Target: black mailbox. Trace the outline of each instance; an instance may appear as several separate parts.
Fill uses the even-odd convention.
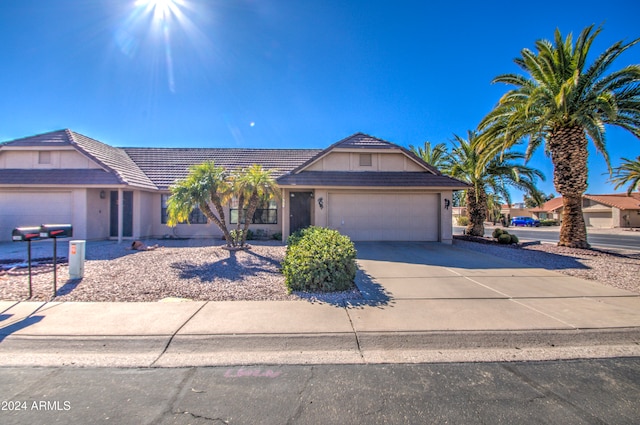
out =
[[[40,231],[39,236],[42,238],[63,238],[72,237],[73,233],[72,229],[72,225],[68,224],[45,224],[40,227]]]
[[[40,238],[40,234],[41,228],[39,227],[17,227],[12,232],[12,241],[27,241],[36,240]]]

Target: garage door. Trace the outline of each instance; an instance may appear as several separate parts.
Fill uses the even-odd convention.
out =
[[[598,228],[608,228],[612,227],[612,218],[611,213],[605,212],[583,212],[586,226]]]
[[[37,225],[49,223],[72,223],[72,192],[0,192],[0,240],[5,241],[11,240],[11,232],[15,227]]]
[[[437,241],[439,224],[438,194],[419,194],[375,193],[370,194],[356,193],[329,193],[329,226],[349,236],[356,241]]]

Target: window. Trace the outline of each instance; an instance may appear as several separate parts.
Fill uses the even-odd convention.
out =
[[[51,164],[51,152],[49,151],[39,151],[38,154],[38,164]]]
[[[372,154],[360,154],[359,157],[359,165],[362,166],[372,166]]]
[[[253,216],[251,224],[277,224],[277,204],[276,200],[270,200],[258,206]],[[238,224],[238,201],[234,198],[231,203],[230,210],[230,224]]]
[[[197,206],[191,213],[189,217],[189,224],[208,224],[208,219]],[[161,194],[161,223],[166,225],[167,221],[167,203],[170,196],[169,194]],[[185,221],[180,223],[186,223]]]

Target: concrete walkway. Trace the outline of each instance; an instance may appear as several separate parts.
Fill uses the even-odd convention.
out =
[[[346,306],[298,301],[263,301],[122,303],[0,302],[0,365],[22,365],[137,366],[144,367],[258,364],[368,363],[526,360],[623,356],[640,356],[640,295],[494,257],[435,243],[358,243],[359,284],[367,299]]]

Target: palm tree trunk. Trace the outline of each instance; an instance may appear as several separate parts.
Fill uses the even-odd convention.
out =
[[[487,216],[486,198],[486,194],[482,188],[472,187],[467,190],[467,209],[469,216],[469,223],[466,229],[466,234],[473,236],[484,236],[484,222]]]
[[[200,209],[207,218],[213,222],[222,231],[228,246],[231,247],[235,245],[233,241],[230,233],[228,230],[224,221],[219,220],[213,212],[207,203],[201,203],[199,206]],[[224,218],[221,219],[224,220]]]
[[[583,128],[578,125],[555,128],[549,139],[549,148],[554,166],[554,185],[556,189],[563,197],[563,214],[558,245],[577,248],[589,248],[585,223],[582,208],[582,196],[586,191],[588,174],[587,161],[588,153],[587,146],[588,142]]]
[[[247,212],[244,223],[244,227],[242,233],[242,239],[241,246],[244,246],[247,236],[248,229],[257,208],[259,200],[257,194],[253,193],[250,198]]]

